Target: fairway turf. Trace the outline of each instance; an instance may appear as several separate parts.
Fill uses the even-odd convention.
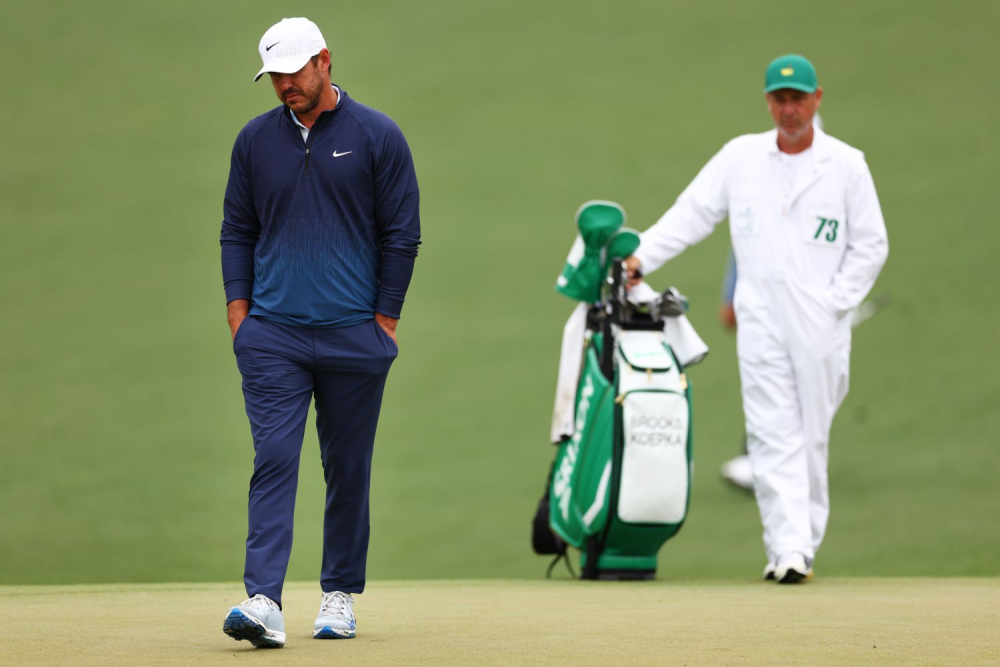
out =
[[[797,587],[758,582],[647,583],[482,581],[372,583],[356,605],[358,636],[350,641],[318,641],[310,637],[320,595],[316,585],[288,584],[283,601],[288,642],[282,650],[260,651],[222,635],[221,626],[227,608],[242,601],[243,592],[238,585],[183,585],[32,587],[0,587],[0,626],[13,629],[0,644],[0,664],[147,665],[237,664],[328,665],[535,665],[858,664],[990,664],[1000,659],[996,629],[1000,620],[1000,579],[820,579]]]
[[[4,3],[0,31],[8,71],[19,74],[0,99],[0,560],[0,584],[34,584],[237,580],[242,571],[253,451],[226,320],[218,240],[231,145],[243,124],[278,104],[266,80],[254,85],[260,35],[287,12],[315,19],[331,44],[334,78],[352,97],[392,116],[409,138],[420,183],[424,241],[399,327],[400,353],[389,378],[373,461],[371,579],[541,578],[547,562],[529,552],[530,521],[554,453],[547,443],[562,328],[574,304],[552,289],[574,237],[573,214],[585,199],[616,199],[638,230],[651,225],[726,140],[771,126],[762,95],[764,66],[777,54],[800,51],[814,60],[824,92],[822,114],[829,133],[865,151],[888,223],[890,257],[874,291],[892,293],[893,305],[858,329],[853,345],[851,391],[834,425],[830,450],[831,519],[816,565],[827,576],[1000,576],[1000,473],[995,290],[1000,227],[996,225],[1000,88],[996,84],[1000,2],[919,0],[756,2],[462,0],[357,2],[306,0],[287,6],[256,0],[150,2],[49,0]],[[671,579],[747,577],[765,565],[755,502],[719,481],[718,465],[738,452],[743,429],[734,338],[719,327],[716,312],[729,241],[725,227],[651,277],[654,287],[676,286],[692,300],[691,321],[713,349],[705,363],[691,369],[695,465],[689,522],[660,552],[660,572]],[[303,451],[290,579],[319,577],[325,484],[311,420]]]

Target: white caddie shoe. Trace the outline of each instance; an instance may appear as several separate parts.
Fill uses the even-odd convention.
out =
[[[323,594],[319,614],[314,625],[314,638],[321,639],[330,639],[351,638],[355,637],[356,623],[353,611],[354,598],[349,594],[338,591]]]
[[[776,575],[775,575],[777,567],[776,563],[773,561],[769,561],[766,565],[763,572],[763,579],[766,581],[773,581],[776,579]]]
[[[728,461],[722,464],[720,471],[721,476],[728,482],[739,488],[750,491],[754,488],[754,484],[752,467],[748,456],[744,454]]]
[[[808,559],[799,553],[791,553],[779,558],[774,575],[778,583],[785,584],[798,583],[813,577],[813,572],[811,565],[811,559]]]
[[[261,594],[257,594],[240,605],[230,609],[225,619],[223,629],[225,634],[237,640],[248,640],[255,648],[280,648],[284,646],[286,637],[282,613],[276,602]]]

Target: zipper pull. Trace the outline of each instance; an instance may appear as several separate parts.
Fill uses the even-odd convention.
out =
[[[614,403],[618,405],[622,405],[626,396],[626,393],[622,393],[614,399]]]

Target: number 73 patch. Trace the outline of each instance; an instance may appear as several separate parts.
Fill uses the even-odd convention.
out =
[[[808,240],[812,243],[820,245],[838,245],[838,239],[842,236],[841,221],[835,218],[820,216],[814,216],[811,220],[811,225],[808,229]]]

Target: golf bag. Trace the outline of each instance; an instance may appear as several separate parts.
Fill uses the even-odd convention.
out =
[[[665,316],[682,316],[687,303],[673,289],[651,302],[635,304],[625,296],[623,259],[635,252],[639,238],[629,230],[621,230],[631,236],[621,241],[621,233],[611,234],[603,252],[599,299],[587,309],[582,358],[579,364],[571,436],[562,438],[549,476],[547,492],[539,504],[533,527],[533,545],[536,552],[566,556],[567,544],[581,551],[581,579],[650,579],[656,574],[658,549],[685,523],[690,498],[692,455],[691,422],[691,391],[685,370],[665,333]],[[609,206],[610,202],[591,202],[578,212],[578,224],[585,237],[587,206]],[[695,357],[696,362],[707,354],[707,348]]]

